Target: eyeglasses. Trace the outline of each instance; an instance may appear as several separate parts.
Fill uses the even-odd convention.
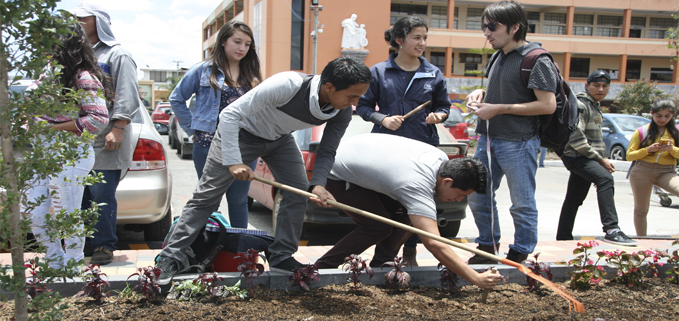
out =
[[[485,31],[486,27],[490,32],[495,32],[496,28],[497,25],[501,25],[501,23],[499,22],[492,22],[488,24],[482,24],[482,31]]]

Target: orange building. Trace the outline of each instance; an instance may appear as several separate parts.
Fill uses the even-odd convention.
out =
[[[341,55],[342,21],[354,14],[358,16],[356,23],[365,25],[369,44],[365,49],[370,50],[364,62],[370,66],[387,59],[390,49],[383,36],[385,30],[403,15],[418,15],[429,23],[428,41],[425,57],[444,72],[451,94],[465,94],[459,87],[480,85],[479,76],[465,75],[466,71],[483,69],[489,56],[470,53],[469,49],[485,47],[486,43],[481,28],[481,14],[485,6],[496,1],[444,0],[417,1],[372,0],[224,0],[203,23],[203,54],[206,58],[213,49],[217,32],[224,22],[235,18],[248,24],[253,30],[265,77],[291,69],[311,74],[313,66],[313,49],[314,13],[312,2],[319,2],[323,9],[318,12],[319,27],[324,31],[317,36],[317,74],[331,60]],[[658,81],[664,91],[675,92],[679,83],[678,63],[671,59],[672,51],[666,48],[665,37],[668,29],[678,25],[671,15],[679,4],[676,0],[523,0],[529,19],[529,33],[526,40],[542,42],[544,48],[551,52],[562,71],[564,77],[576,91],[582,90],[587,76],[590,72],[600,69],[611,72],[613,83],[608,99],[613,99],[620,89],[620,84],[641,79]]]

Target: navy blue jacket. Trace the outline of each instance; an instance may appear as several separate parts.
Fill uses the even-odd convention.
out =
[[[435,146],[439,144],[439,137],[434,124],[425,124],[425,118],[432,112],[449,114],[450,102],[448,95],[446,79],[437,67],[432,65],[424,58],[420,57],[421,64],[409,83],[407,72],[401,69],[394,61],[396,54],[391,54],[388,60],[377,64],[370,68],[374,80],[365,95],[360,98],[356,110],[363,119],[375,123],[372,132],[393,134],[418,140]],[[433,101],[430,105],[405,120],[398,130],[392,131],[380,125],[382,121],[386,116],[404,115],[421,104],[429,100]],[[380,111],[375,111],[376,103]]]

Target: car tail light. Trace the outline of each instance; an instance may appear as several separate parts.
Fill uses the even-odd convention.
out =
[[[161,143],[153,140],[143,139],[139,139],[133,155],[132,163],[129,169],[131,171],[156,170],[166,168],[166,163],[164,149]]]

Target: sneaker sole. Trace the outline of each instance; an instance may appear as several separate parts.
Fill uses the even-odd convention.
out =
[[[271,267],[270,266],[270,271],[273,272],[275,272],[287,274],[291,274],[294,272],[287,270],[281,268]]]
[[[106,265],[110,264],[111,262],[112,264],[112,259],[108,260],[101,261],[91,260],[90,262],[91,264]]]
[[[163,286],[171,283],[174,277],[185,272],[189,270],[189,268],[186,269],[182,270],[181,270],[176,273],[170,277],[168,278],[163,278],[165,279],[158,278],[156,282],[158,282],[156,283]]]
[[[611,240],[603,239],[603,241],[609,243],[622,246],[635,247],[639,246],[637,242],[632,243],[620,242]]]

